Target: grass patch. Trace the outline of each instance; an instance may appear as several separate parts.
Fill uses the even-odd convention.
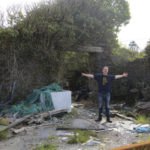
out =
[[[6,139],[8,136],[8,131],[6,130],[4,131],[0,131],[0,140]]]
[[[46,143],[40,146],[35,146],[37,147],[32,150],[57,150],[56,146],[55,146],[50,143]]]
[[[78,117],[79,115],[76,108],[73,108],[70,113],[69,112],[66,116],[66,118]]]
[[[74,107],[69,114],[69,115],[74,116],[78,116],[78,113],[76,109]]]
[[[84,143],[89,140],[90,136],[97,137],[98,136],[95,132],[87,130],[86,131],[84,130],[74,130],[74,136],[68,141],[68,145],[69,144]]]
[[[68,121],[71,122],[69,120],[73,118],[75,118],[79,117],[79,116],[78,112],[76,108],[71,109],[71,112],[67,113],[66,115],[65,113],[64,119],[65,119],[67,124],[68,124],[68,127],[70,127],[70,123],[68,123]]]
[[[137,142],[135,143],[137,143],[150,142],[150,136],[149,136],[144,140],[143,138],[142,140],[143,136],[144,135],[140,134],[137,136],[141,139]]]
[[[146,116],[140,115],[138,117],[137,115],[137,120],[134,122],[137,124],[149,124],[150,122],[150,121]]]
[[[49,136],[48,139],[51,140],[57,140],[59,138],[57,136],[53,135],[51,136]]]

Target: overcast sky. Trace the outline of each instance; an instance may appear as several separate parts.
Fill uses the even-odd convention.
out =
[[[130,41],[134,40],[140,48],[142,50],[144,49],[146,45],[148,40],[150,40],[150,18],[149,20],[150,14],[150,0],[126,0],[129,2],[130,8],[131,18],[129,24],[122,28],[119,34],[118,33],[118,38],[121,43],[127,46],[130,42]]]
[[[124,27],[122,27],[120,33],[118,34],[118,38],[121,44],[126,45],[124,46],[128,47],[129,43],[134,40],[140,48],[141,50],[145,48],[147,41],[150,40],[150,18],[149,20],[150,12],[150,8],[149,10],[150,4],[150,0],[126,0],[129,2],[131,15],[131,19],[129,23],[129,24]],[[18,4],[22,5],[22,6],[26,4],[30,4],[34,2],[38,2],[42,0],[1,0],[0,3],[0,9],[3,11],[5,11],[7,7]]]

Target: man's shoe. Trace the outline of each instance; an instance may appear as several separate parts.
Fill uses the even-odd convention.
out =
[[[107,122],[111,123],[113,122],[109,119],[111,118],[107,118]]]

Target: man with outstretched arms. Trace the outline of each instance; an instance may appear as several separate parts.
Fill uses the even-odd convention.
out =
[[[98,92],[99,108],[99,115],[97,120],[95,121],[101,121],[102,119],[102,115],[104,103],[105,101],[105,105],[106,111],[107,122],[113,122],[110,119],[110,109],[109,105],[111,93],[111,89],[112,81],[115,79],[124,78],[122,77],[127,77],[128,75],[129,74],[125,72],[121,75],[110,75],[108,74],[109,70],[109,67],[108,66],[104,66],[102,70],[102,73],[100,74],[90,74],[82,73],[82,77],[83,76],[97,80],[98,84]]]

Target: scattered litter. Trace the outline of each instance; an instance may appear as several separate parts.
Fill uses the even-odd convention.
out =
[[[63,109],[61,110],[57,110],[49,111],[46,113],[44,113],[36,115],[29,115],[22,117],[24,118],[17,119],[9,125],[4,127],[0,129],[0,131],[3,131],[11,128],[18,125],[19,124],[23,122],[29,120],[27,119],[34,117],[32,116],[37,117],[43,117],[43,118],[48,116],[51,115],[49,116],[55,115],[61,113],[63,113],[67,111],[67,109]]]
[[[4,127],[5,126],[0,125],[0,129]]]
[[[137,127],[133,129],[134,132],[143,133],[150,133],[150,128],[148,127]]]
[[[63,103],[58,102],[58,97],[57,99],[55,98],[60,96],[57,92],[63,93],[64,90],[58,85],[55,83],[54,83],[47,86],[43,87],[39,89],[34,89],[32,93],[27,96],[26,99],[21,101],[18,105],[14,105],[9,109],[5,110],[0,113],[5,114],[11,114],[12,116],[19,117],[26,116],[26,115],[50,111],[55,109],[56,110],[60,109],[59,107],[67,107],[67,108],[69,112],[71,108],[71,104],[69,106],[68,101],[63,101],[64,97],[63,97],[61,93],[61,100]],[[58,104],[55,106],[56,102]],[[69,102],[71,103],[71,101]],[[62,109],[64,108],[60,108]],[[70,94],[71,96],[71,93]]]
[[[64,137],[60,138],[62,142],[67,142],[69,138],[67,137]]]
[[[90,137],[90,138],[87,142],[82,144],[83,145],[90,146],[101,145],[105,145],[100,142],[100,140],[96,139],[95,139],[92,137]]]
[[[85,106],[82,104],[72,103],[71,107],[76,107],[77,108]]]
[[[11,129],[12,132],[16,134],[23,132],[26,132],[26,128],[24,127],[23,127],[19,129]]]
[[[60,136],[74,136],[74,133],[73,132],[69,132],[57,131],[57,134],[55,135]]]
[[[87,116],[91,119],[95,118],[96,114],[94,113],[92,113]]]

